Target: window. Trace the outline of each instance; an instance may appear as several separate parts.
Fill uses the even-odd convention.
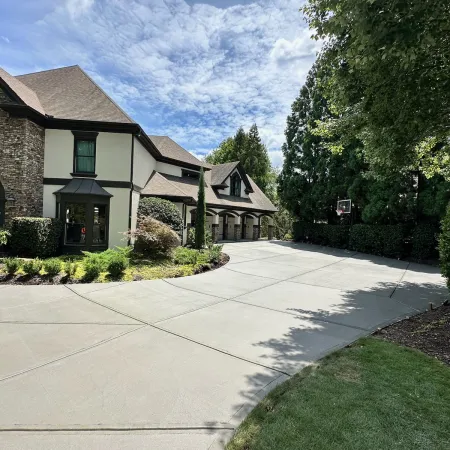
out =
[[[65,244],[74,245],[84,245],[86,241],[86,204],[80,203],[66,203],[65,232]]]
[[[106,243],[106,228],[107,210],[107,206],[103,204],[94,204],[94,213],[93,236],[93,245],[101,245]]]
[[[234,173],[231,178],[230,195],[240,197],[241,193],[241,181],[240,177],[238,173]]]
[[[200,173],[198,172],[182,169],[182,177],[187,177],[197,179],[199,179]]]
[[[74,147],[74,165],[73,170],[74,174],[93,175],[95,174],[96,158],[96,140],[98,133],[86,132],[77,132],[73,132],[75,138]]]

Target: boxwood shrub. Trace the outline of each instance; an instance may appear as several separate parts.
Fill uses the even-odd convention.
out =
[[[138,216],[150,217],[168,225],[177,233],[181,233],[183,225],[183,222],[181,214],[175,204],[167,200],[159,198],[146,197],[140,199],[138,209]]]
[[[393,258],[400,258],[404,255],[405,233],[403,225],[381,225],[357,224],[352,226],[350,233],[349,248],[356,251],[378,255]]]
[[[62,224],[58,219],[48,218],[22,217],[17,217],[12,219],[10,230],[9,244],[11,249],[11,253],[15,255],[31,257],[37,257],[44,258],[56,255],[58,253],[60,236],[62,231]]]

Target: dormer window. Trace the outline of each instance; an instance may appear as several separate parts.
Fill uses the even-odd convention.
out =
[[[238,173],[236,171],[231,177],[230,191],[230,195],[233,196],[240,197],[241,193],[241,179]]]
[[[98,133],[92,132],[79,132],[73,131],[74,137],[74,160],[73,175],[95,177],[96,157],[96,141]]]

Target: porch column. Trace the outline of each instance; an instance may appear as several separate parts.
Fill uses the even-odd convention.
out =
[[[268,240],[273,240],[273,234],[274,230],[273,217],[269,217],[268,220]]]
[[[214,243],[218,241],[219,231],[219,215],[217,214],[216,213],[213,217],[212,227],[211,232],[212,230],[212,240]]]
[[[234,222],[234,240],[237,241],[240,239],[241,233],[241,218],[240,216],[236,216]]]
[[[258,219],[254,218],[253,221],[253,234],[252,239],[256,241],[257,240],[259,239],[260,235],[260,221],[261,217],[258,217]]]

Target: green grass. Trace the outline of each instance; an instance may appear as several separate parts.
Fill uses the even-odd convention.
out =
[[[376,450],[385,449],[408,450],[421,449],[446,450],[450,448],[450,368],[422,353],[371,337],[359,340],[353,346],[334,353],[320,361],[317,365],[308,367],[270,393],[250,414],[238,429],[234,439],[226,446],[227,450],[357,450]]]

